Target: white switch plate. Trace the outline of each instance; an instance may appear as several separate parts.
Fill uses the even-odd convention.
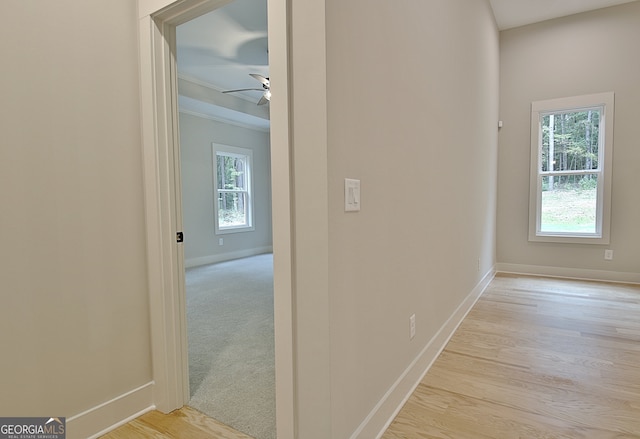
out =
[[[345,182],[344,186],[345,190],[345,212],[360,211],[360,180],[352,179],[345,178]]]

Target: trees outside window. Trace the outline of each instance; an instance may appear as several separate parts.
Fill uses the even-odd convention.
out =
[[[252,188],[251,184],[252,180],[252,151],[249,149],[217,144],[213,144],[215,197],[214,203],[215,213],[215,225],[216,233],[228,233],[253,230]]]
[[[529,241],[572,242],[607,244],[609,239],[609,230],[611,179],[611,158],[613,146],[613,93],[599,94],[534,102],[532,106],[531,175]]]

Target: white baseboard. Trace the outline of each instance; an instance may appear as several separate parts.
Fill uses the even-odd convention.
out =
[[[266,253],[270,253],[274,250],[272,246],[264,246],[266,247],[261,247],[237,251],[224,253],[193,258],[185,259],[185,268],[190,268],[210,264],[257,255]]]
[[[66,421],[66,430],[68,439],[92,439],[97,438],[141,415],[155,408],[153,404],[153,381],[146,384],[88,410],[70,417]]]
[[[496,274],[492,268],[468,295],[446,322],[396,381],[388,390],[382,398],[351,436],[351,439],[359,439],[380,438],[417,387],[442,351],[456,330]]]
[[[591,280],[624,283],[640,283],[640,273],[622,272],[607,271],[557,267],[518,264],[498,263],[495,271],[504,273],[534,275],[541,276],[557,277],[586,280]]]

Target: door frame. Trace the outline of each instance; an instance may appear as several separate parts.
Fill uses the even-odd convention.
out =
[[[145,204],[151,334],[151,356],[154,387],[153,400],[157,409],[166,413],[181,407],[188,402],[189,394],[183,245],[176,242],[176,235],[182,226],[178,121],[175,29],[178,25],[224,5],[232,0],[138,0],[140,74]],[[274,311],[276,378],[276,422],[279,438],[295,438],[296,422],[294,366],[294,351],[291,194],[292,190],[290,145],[289,26],[289,8],[287,0],[268,0],[268,30],[270,69],[270,85],[274,96],[270,102],[271,124],[271,159],[274,271]]]

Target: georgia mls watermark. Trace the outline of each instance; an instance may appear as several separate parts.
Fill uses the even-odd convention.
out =
[[[50,418],[44,417],[40,418],[22,417],[0,417],[0,439],[66,439],[66,418],[62,417],[54,417]]]

